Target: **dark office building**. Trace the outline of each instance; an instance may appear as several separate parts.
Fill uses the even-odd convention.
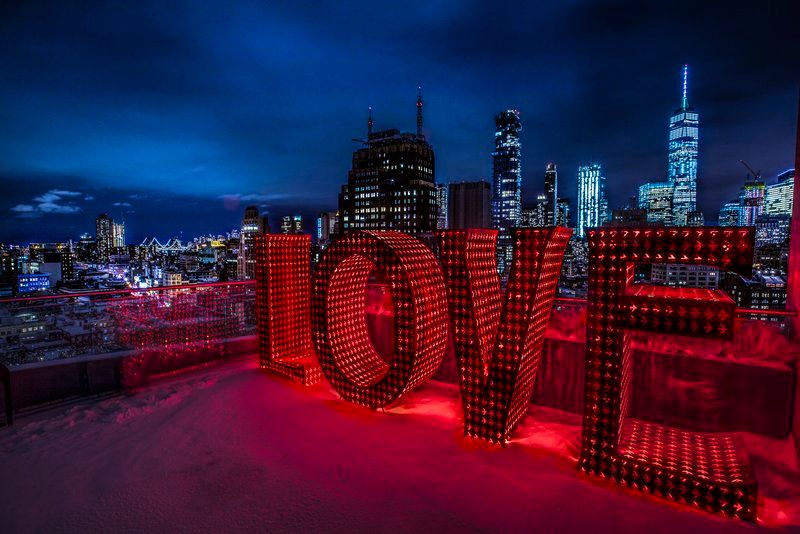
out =
[[[491,205],[491,185],[485,181],[475,181],[473,182],[454,182],[449,184],[448,199],[448,228],[453,229],[486,228],[492,228]]]
[[[369,118],[367,139],[361,142],[365,145],[353,153],[352,165],[347,184],[343,186],[339,197],[340,231],[345,232],[354,229],[396,230],[415,235],[436,230],[438,210],[436,198],[434,151],[422,132],[422,101],[420,96],[417,102],[417,133],[401,133],[397,128],[373,132],[371,113]]]

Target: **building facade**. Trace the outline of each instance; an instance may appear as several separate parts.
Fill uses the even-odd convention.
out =
[[[303,233],[303,222],[302,215],[298,214],[292,215],[287,215],[282,218],[281,225],[281,233],[286,234],[298,234]]]
[[[332,211],[330,212],[322,212],[317,220],[317,241],[319,245],[323,247],[328,245],[333,237],[338,233],[339,217],[338,212]]]
[[[780,216],[782,215],[791,216],[793,203],[794,185],[794,169],[790,169],[778,175],[777,182],[766,186],[764,204],[764,214],[772,216]]]
[[[437,217],[437,229],[443,230],[448,228],[448,203],[449,189],[448,184],[439,183],[441,184],[436,184]]]
[[[656,284],[678,287],[689,287],[709,289],[717,289],[719,285],[720,272],[717,268],[698,265],[676,264],[653,264],[651,267],[651,281]]]
[[[448,227],[452,229],[492,228],[491,207],[491,187],[488,182],[481,180],[470,182],[453,182],[449,184],[448,199]]]
[[[739,201],[737,200],[725,203],[719,212],[718,221],[718,226],[738,226],[740,210]]]
[[[571,201],[567,198],[559,198],[557,202],[556,224],[559,226],[571,227]]]

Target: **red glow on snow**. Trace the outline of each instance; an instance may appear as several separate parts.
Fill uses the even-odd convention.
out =
[[[735,308],[732,302],[719,292],[631,287],[635,263],[664,262],[714,266],[747,275],[752,269],[754,228],[705,228],[603,228],[589,230],[589,276],[584,416],[580,466],[584,471],[612,479],[619,483],[707,510],[754,521],[756,513],[757,489],[756,481],[739,438],[721,434],[704,434],[679,430],[628,418],[631,389],[632,361],[630,347],[630,329],[635,328],[697,336],[728,338],[732,335]]]
[[[441,362],[446,346],[448,329],[445,290],[441,270],[432,252],[417,239],[397,231],[359,231],[349,233],[336,241],[325,250],[316,271],[312,308],[315,346],[322,370],[336,391],[348,401],[372,408],[385,407],[397,402],[406,393],[432,376]],[[375,349],[370,339],[365,317],[367,286],[370,273],[379,269],[388,281],[394,307],[394,351],[388,363]]]
[[[465,435],[504,445],[527,410],[532,393],[565,248],[572,230],[557,227],[545,229],[515,229],[513,260],[507,288],[502,303],[496,261],[497,230],[451,230],[438,233],[443,268],[447,284],[453,336],[463,401]]]

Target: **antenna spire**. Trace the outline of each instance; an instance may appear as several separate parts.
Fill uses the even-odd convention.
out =
[[[373,107],[369,106],[368,127],[368,136],[372,134],[373,132],[373,125],[372,108]]]
[[[422,87],[418,86],[417,112],[417,136],[423,137],[423,108],[422,91]]]
[[[688,109],[688,64],[685,64],[683,70],[683,81],[682,104],[682,109]]]

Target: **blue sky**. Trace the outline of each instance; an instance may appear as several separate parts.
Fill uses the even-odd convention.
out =
[[[374,106],[376,127],[414,128],[416,85],[424,85],[426,129],[437,155],[437,180],[490,178],[494,114],[507,107],[520,109],[523,123],[523,195],[530,202],[541,189],[545,163],[558,163],[561,193],[574,197],[577,165],[595,160],[605,164],[611,206],[622,205],[641,182],[666,178],[666,121],[679,100],[681,66],[690,64],[690,101],[701,114],[699,202],[711,221],[722,203],[735,195],[746,171],[738,161],[742,158],[769,177],[793,164],[800,44],[792,35],[800,10],[794,2],[610,2],[573,0],[557,2],[87,2],[5,2],[0,9],[0,242],[63,240],[93,229],[93,218],[102,211],[126,219],[130,241],[224,231],[237,225],[245,204],[257,204],[270,214],[274,227],[280,216],[299,210],[308,217],[323,209],[335,209],[338,189],[346,179],[355,138],[365,134],[367,106]]]

